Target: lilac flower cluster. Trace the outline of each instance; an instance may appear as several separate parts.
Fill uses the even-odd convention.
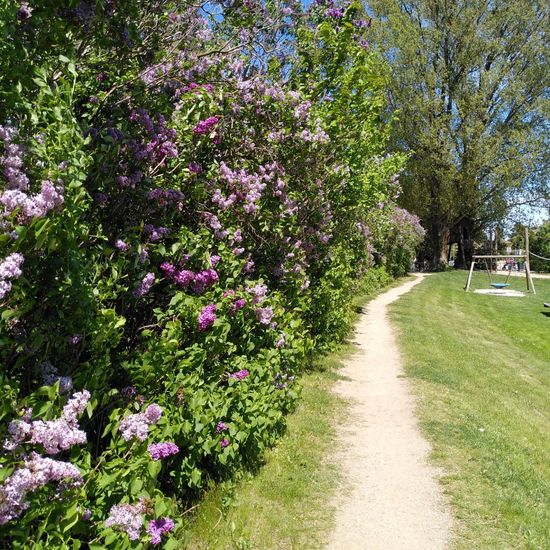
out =
[[[214,204],[225,210],[233,204],[238,202],[243,204],[242,209],[248,214],[256,212],[259,208],[258,204],[266,188],[268,182],[274,180],[276,176],[281,170],[280,166],[275,162],[259,167],[258,173],[249,173],[242,169],[238,170],[231,170],[224,162],[220,162],[220,174],[221,178],[227,185],[229,189],[229,194],[226,198],[221,189],[216,189],[211,199]]]
[[[4,482],[0,489],[0,525],[17,518],[28,508],[29,504],[26,499],[28,493],[35,491],[53,481],[73,480],[78,482],[81,478],[81,474],[77,467],[69,463],[42,457],[33,451],[29,458],[25,459],[24,466],[15,470]]]
[[[220,446],[222,449],[226,448],[229,444],[229,440],[226,438],[222,438],[220,442]]]
[[[134,296],[139,297],[143,296],[149,292],[152,286],[155,281],[155,277],[154,273],[150,272],[145,275],[137,289],[134,292]]]
[[[203,294],[206,290],[210,288],[219,281],[218,273],[212,268],[207,269],[199,272],[195,272],[185,269],[179,270],[172,264],[168,262],[163,262],[160,267],[166,277],[170,278],[176,283],[185,288],[191,287],[193,291],[199,294]]]
[[[269,325],[271,322],[274,315],[273,309],[270,307],[266,307],[264,308],[258,308],[255,310],[256,316],[259,322],[264,325]]]
[[[123,252],[127,251],[129,249],[129,245],[124,241],[120,239],[117,239],[114,244],[115,248],[120,251]]]
[[[265,299],[268,291],[268,287],[264,284],[259,283],[253,287],[247,288],[247,292],[253,296],[252,301],[253,304],[258,304],[262,303]]]
[[[5,450],[13,450],[19,445],[26,443],[41,445],[46,453],[52,455],[68,449],[77,444],[83,444],[87,441],[86,433],[78,428],[78,418],[84,410],[90,398],[90,393],[86,390],[74,394],[64,407],[61,418],[47,421],[37,420],[32,422],[28,419],[14,420],[9,424],[8,431],[11,437],[4,444]]]
[[[179,448],[176,444],[169,442],[165,442],[161,443],[155,443],[148,446],[148,451],[150,455],[153,460],[157,461],[175,454],[179,453]]]
[[[145,135],[143,141],[131,140],[122,146],[121,152],[130,154],[135,160],[153,163],[156,167],[166,165],[168,159],[178,157],[178,150],[175,144],[177,133],[175,129],[167,127],[167,122],[164,116],[157,112],[153,117],[144,109],[131,110],[129,120],[138,124],[144,132]],[[120,176],[127,179],[119,179],[119,184],[123,186],[133,186],[140,181],[143,176],[142,172],[136,172],[131,176]]]
[[[212,326],[216,319],[216,312],[215,314],[217,308],[216,304],[209,304],[202,309],[199,315],[198,320],[198,327],[200,331],[204,331],[211,326]]]
[[[183,208],[183,202],[184,196],[181,192],[174,189],[168,189],[156,188],[148,192],[148,198],[157,201],[158,205],[163,207],[171,205],[175,205],[178,211]]]
[[[132,173],[128,176],[123,175],[117,176],[116,181],[120,187],[125,188],[135,188],[137,184],[141,182],[143,178],[143,172],[138,170]]]
[[[170,233],[170,229],[163,227],[159,227],[155,228],[152,224],[145,224],[143,231],[150,241],[155,242],[160,240],[166,236]]]
[[[161,543],[161,536],[173,530],[174,528],[174,522],[169,518],[165,517],[154,520],[151,520],[147,529],[148,534],[151,536],[151,543],[156,546]]]
[[[217,434],[227,431],[229,428],[227,424],[221,421],[219,422],[218,422],[216,426],[216,430],[215,430]]]
[[[48,361],[46,361],[40,365],[42,373],[42,377],[44,385],[52,385],[59,381],[59,393],[64,394],[70,392],[73,388],[73,382],[71,377],[67,376],[60,376],[56,367],[55,367]]]
[[[242,298],[238,298],[234,300],[234,301],[231,305],[230,309],[230,313],[233,315],[238,311],[243,308],[246,304],[246,300]]]
[[[195,127],[192,129],[195,134],[201,135],[209,133],[214,127],[218,124],[219,120],[217,117],[213,116],[203,120],[199,121]]]
[[[340,19],[342,18],[344,14],[344,10],[341,8],[329,8],[325,10],[324,14],[326,17],[330,17],[336,19]]]
[[[142,413],[131,414],[123,419],[120,424],[119,429],[124,440],[129,441],[134,438],[143,441],[147,438],[149,426],[157,423],[162,414],[162,410],[160,406],[156,404],[152,404]]]
[[[145,512],[145,506],[143,501],[141,501],[135,505],[126,504],[126,503],[115,505],[110,509],[109,517],[105,521],[104,526],[115,528],[126,533],[130,540],[138,540],[140,537],[143,524],[143,515]]]
[[[3,191],[0,195],[0,203],[4,208],[4,212],[0,212],[0,217],[6,217],[12,214],[15,210],[19,209],[19,217],[18,219],[20,223],[29,223],[35,218],[39,218],[43,217],[51,210],[63,204],[64,200],[63,195],[63,189],[60,184],[54,185],[50,180],[45,180],[41,182],[41,188],[40,192],[34,195],[29,195],[22,191],[15,189]]]
[[[247,377],[249,376],[249,371],[245,369],[244,369],[237,371],[228,375],[229,378],[237,379],[238,380],[242,380]]]
[[[0,299],[4,298],[10,291],[12,287],[12,280],[19,278],[22,274],[21,266],[24,261],[24,256],[18,253],[12,253],[6,257],[3,261],[0,262]]]

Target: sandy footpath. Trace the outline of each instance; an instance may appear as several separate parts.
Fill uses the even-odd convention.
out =
[[[358,350],[346,363],[341,372],[345,379],[338,383],[336,392],[351,402],[350,413],[341,430],[341,450],[335,458],[346,479],[343,485],[347,490],[336,501],[336,525],[328,541],[327,549],[396,550],[428,550],[445,548],[450,536],[452,517],[437,480],[438,472],[428,461],[430,446],[419,431],[414,413],[414,401],[407,382],[402,376],[403,370],[393,330],[387,317],[387,305],[422,281],[425,275],[418,275],[416,279],[382,294],[367,306],[356,327],[355,337]]]

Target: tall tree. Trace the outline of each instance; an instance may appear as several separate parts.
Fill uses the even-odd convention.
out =
[[[548,169],[548,43],[549,11],[546,3],[532,0],[419,0],[411,2],[398,0],[372,0],[368,7],[375,19],[373,26],[377,41],[392,67],[391,106],[400,114],[393,135],[393,146],[410,154],[408,166],[402,178],[404,206],[418,214],[428,231],[426,249],[432,264],[439,265],[446,252],[446,236],[454,222],[463,217],[470,218],[474,233],[503,217],[509,208],[519,203],[539,202],[549,198]]]

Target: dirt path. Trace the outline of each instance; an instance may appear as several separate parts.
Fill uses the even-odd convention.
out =
[[[344,486],[349,487],[349,493],[341,495],[336,502],[336,526],[328,541],[328,549],[365,550],[432,550],[445,548],[449,538],[452,519],[437,480],[438,472],[427,460],[431,448],[419,432],[414,414],[414,402],[407,383],[402,376],[402,367],[394,335],[386,314],[387,305],[422,281],[424,275],[418,275],[416,279],[384,293],[368,305],[357,326],[355,335],[358,352],[349,359],[340,373],[347,378],[338,384],[337,392],[352,402],[350,416],[344,424],[341,434],[342,451],[336,457],[346,479]]]

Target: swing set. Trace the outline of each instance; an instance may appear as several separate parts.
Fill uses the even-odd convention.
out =
[[[536,294],[530,270],[529,257],[529,237],[527,227],[525,230],[525,253],[517,255],[473,255],[471,264],[465,288],[464,291],[469,291],[471,283],[474,268],[476,264],[483,262],[488,276],[490,286],[497,290],[503,290],[510,286],[509,280],[511,275],[512,266],[508,264],[508,273],[504,282],[497,282],[493,280],[492,260],[496,260],[523,259],[525,268],[527,291]]]

